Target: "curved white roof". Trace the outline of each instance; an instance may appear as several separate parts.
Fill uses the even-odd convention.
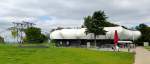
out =
[[[93,39],[94,37],[92,33],[91,35],[91,33],[86,35],[85,33],[86,29],[87,28],[82,28],[80,29],[65,29],[57,30],[53,31],[50,35],[51,39]],[[141,36],[141,32],[139,31],[134,31],[125,29],[119,26],[117,27],[104,27],[104,30],[108,31],[106,33],[106,35],[99,35],[98,34],[97,39],[113,39],[114,38],[114,34],[115,30],[117,30],[119,38],[122,39],[130,39],[131,40],[139,38]]]

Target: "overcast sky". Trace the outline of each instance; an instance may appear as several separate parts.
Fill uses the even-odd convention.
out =
[[[140,23],[146,23],[144,24],[150,25],[150,4],[150,0],[0,0],[0,29],[1,31],[11,26],[12,26],[11,22],[19,22],[24,20],[27,21],[36,23],[38,27],[40,27],[43,29],[50,29],[51,27],[58,26],[74,26],[76,27],[82,25],[83,21],[84,22],[83,18],[86,16],[91,15],[94,11],[101,10],[105,11],[106,15],[109,17],[108,20],[114,23],[127,26],[135,26],[139,24]]]

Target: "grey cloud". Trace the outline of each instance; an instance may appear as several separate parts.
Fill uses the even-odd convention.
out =
[[[149,22],[146,20],[142,20],[148,18],[150,14],[148,10],[150,10],[149,6],[150,2],[149,0],[113,0],[12,0],[14,1],[8,0],[4,0],[4,2],[1,2],[0,5],[3,8],[0,8],[1,11],[3,11],[3,13],[0,13],[1,14],[0,16],[10,16],[27,17],[35,17],[35,18],[39,16],[51,16],[57,18],[55,19],[64,20],[69,20],[71,22],[76,24],[79,23],[83,22],[83,18],[88,15],[90,15],[95,11],[100,10],[104,10],[109,18],[109,20],[113,22],[128,23],[134,23],[132,24],[139,22],[137,23],[141,23],[145,21]],[[56,23],[64,23],[68,24],[69,21],[62,21],[56,21]],[[8,2],[8,4],[5,3]],[[71,20],[75,20],[73,21],[71,21]],[[50,22],[51,24],[51,21]]]

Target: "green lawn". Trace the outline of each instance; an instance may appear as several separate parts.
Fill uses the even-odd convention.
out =
[[[134,54],[125,52],[111,52],[97,51],[85,49],[75,48],[17,48],[16,46],[4,45],[0,45],[0,63],[3,64],[133,64],[134,60]]]
[[[146,49],[150,51],[150,46],[148,46],[144,48],[146,48]]]

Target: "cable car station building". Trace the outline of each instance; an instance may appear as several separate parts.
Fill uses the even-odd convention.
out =
[[[63,46],[70,47],[68,46],[81,47],[93,47],[95,46],[94,39],[94,35],[91,33],[87,34],[85,33],[86,29],[87,28],[82,28],[78,29],[66,29],[56,30],[50,33],[50,38],[55,41],[56,46]],[[117,31],[119,39],[120,40],[119,43],[124,43],[125,45],[127,40],[127,43],[131,43],[132,45],[132,41],[136,40],[137,39],[141,36],[141,32],[140,31],[130,30],[124,28],[120,26],[116,26],[118,27],[104,27],[104,29],[106,32],[107,30],[106,35],[97,35],[96,39],[97,43],[96,42],[96,47],[102,47],[104,45],[110,46],[106,44],[113,44],[114,35],[115,31]]]

